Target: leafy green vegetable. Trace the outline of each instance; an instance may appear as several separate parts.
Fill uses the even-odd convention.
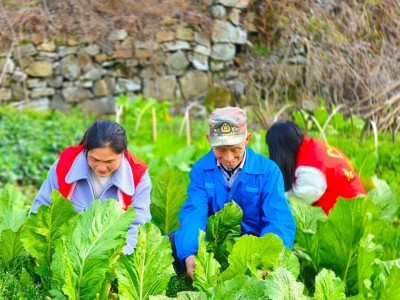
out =
[[[101,289],[103,281],[106,279],[106,272],[109,270],[111,257],[116,253],[121,253],[123,245],[126,244],[126,237],[129,226],[132,222],[135,216],[135,210],[130,206],[127,211],[124,211],[119,203],[113,199],[101,201],[97,200],[93,202],[88,210],[73,217],[63,229],[64,234],[57,242],[51,265],[51,269],[54,275],[52,282],[52,294],[57,296],[60,290],[71,299],[95,299],[97,294]]]
[[[137,247],[132,255],[123,255],[118,261],[115,269],[118,280],[118,288],[121,299],[138,299],[142,300],[147,299],[152,295],[164,294],[170,278],[175,274],[172,264],[173,260],[171,246],[167,236],[161,236],[160,230],[153,224],[149,223],[139,226],[138,242]]]

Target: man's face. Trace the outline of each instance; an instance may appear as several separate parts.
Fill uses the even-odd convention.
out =
[[[216,158],[219,162],[221,164],[226,168],[228,169],[232,169],[236,167],[240,164],[244,157],[245,152],[245,148],[249,141],[251,137],[251,136],[250,132],[247,136],[246,140],[242,143],[237,145],[227,146],[217,146],[213,147],[213,151]]]

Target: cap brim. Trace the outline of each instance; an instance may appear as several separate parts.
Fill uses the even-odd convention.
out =
[[[234,135],[231,135],[210,136],[209,141],[209,142],[212,147],[219,146],[228,146],[237,145],[242,143],[246,140],[247,136],[247,132],[246,132]]]

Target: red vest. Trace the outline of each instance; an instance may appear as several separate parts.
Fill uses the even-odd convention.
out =
[[[59,191],[65,198],[70,199],[70,195],[71,196],[76,183],[72,183],[70,184],[65,181],[65,179],[72,165],[76,158],[84,149],[84,145],[77,146],[71,146],[62,151],[60,155],[56,170],[57,175],[58,179]],[[142,177],[147,168],[146,164],[142,162],[135,157],[127,150],[124,153],[125,158],[127,159],[131,167],[132,173],[134,180],[134,187],[136,188]],[[125,211],[131,203],[132,199],[132,196],[122,193],[123,205]]]
[[[330,209],[333,207],[336,202],[338,197],[349,199],[353,198],[361,194],[366,194],[365,190],[359,177],[348,159],[342,151],[326,143],[309,137],[305,137],[298,152],[296,162],[296,169],[300,166],[307,166],[317,168],[325,175],[327,183],[327,188],[325,192],[318,201],[317,201],[312,205],[319,206],[328,214]]]

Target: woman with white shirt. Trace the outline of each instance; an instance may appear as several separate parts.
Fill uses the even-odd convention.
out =
[[[297,124],[291,121],[278,121],[271,126],[266,135],[266,140],[269,150],[269,157],[278,164],[283,174],[285,186],[285,192],[292,194],[310,205],[319,206],[328,214],[335,204],[338,197],[349,199],[366,194],[365,190],[359,177],[352,165],[350,161],[342,151],[322,141],[309,137],[304,136],[303,132]]]

